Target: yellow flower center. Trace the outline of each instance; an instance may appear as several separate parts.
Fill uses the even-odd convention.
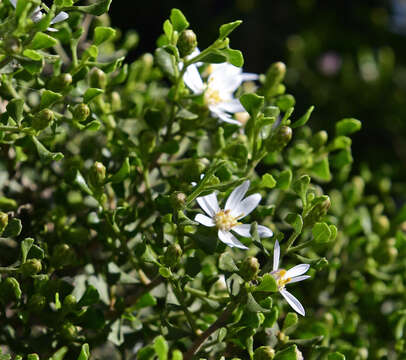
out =
[[[222,101],[218,90],[211,89],[209,86],[205,92],[204,97],[206,104],[210,105],[214,105]]]
[[[284,269],[280,269],[271,275],[275,276],[274,277],[277,283],[279,290],[283,289],[285,285],[291,281],[291,278],[285,278],[284,276],[286,275],[287,271]]]
[[[222,230],[228,231],[233,227],[239,224],[237,220],[238,220],[238,218],[233,216],[230,214],[230,210],[226,210],[220,210],[214,217],[215,222],[217,227],[218,228]]]

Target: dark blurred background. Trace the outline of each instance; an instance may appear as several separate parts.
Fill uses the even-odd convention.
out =
[[[288,92],[295,96],[297,115],[301,114],[311,105],[317,106],[309,124],[315,131],[321,129],[333,131],[335,122],[345,117],[354,117],[363,121],[363,129],[353,139],[353,154],[357,164],[367,161],[371,164],[372,169],[390,175],[396,180],[405,179],[406,172],[406,0],[369,1],[339,0],[334,1],[318,0],[195,0],[156,0],[149,2],[142,1],[114,0],[111,8],[112,24],[122,30],[135,29],[140,36],[140,44],[132,55],[133,59],[145,52],[154,52],[157,37],[162,33],[162,23],[169,15],[171,8],[176,7],[182,10],[198,37],[199,47],[203,48],[216,38],[220,24],[239,19],[244,23],[231,35],[231,46],[242,51],[245,58],[244,71],[264,73],[272,62],[283,61],[288,67],[286,81]]]

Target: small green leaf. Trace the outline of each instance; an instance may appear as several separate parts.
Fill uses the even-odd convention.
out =
[[[293,178],[292,171],[289,169],[286,170],[282,171],[277,177],[276,182],[277,180],[277,184],[276,187],[281,189],[283,190],[288,190],[292,181],[292,176]]]
[[[274,360],[299,360],[304,358],[298,350],[296,345],[292,345],[282,350],[277,352],[274,358]]]
[[[158,48],[155,52],[155,59],[158,66],[166,76],[173,80],[177,78],[176,77],[178,73],[178,71],[175,64],[175,59],[173,55],[171,55],[166,51],[162,48]]]
[[[79,187],[82,191],[89,195],[93,195],[93,193],[87,184],[86,181],[80,171],[76,170],[75,173],[75,175],[73,179],[73,184],[74,184]]]
[[[94,15],[98,16],[102,15],[108,11],[111,4],[112,0],[102,0],[98,2],[90,5],[84,6],[78,6],[72,7],[72,10],[74,10]],[[68,10],[70,10],[69,7]]]
[[[291,213],[286,216],[285,221],[292,226],[294,230],[297,234],[301,232],[303,227],[303,220],[301,216],[301,215],[295,213]]]
[[[278,287],[275,278],[270,274],[266,274],[262,277],[261,282],[257,287],[256,285],[255,291],[271,292],[275,292],[278,291]]]
[[[314,109],[314,106],[311,106],[302,117],[300,117],[297,121],[290,125],[290,126],[292,129],[305,125],[308,121]]]
[[[88,360],[90,356],[90,354],[89,345],[86,343],[82,345],[81,351],[77,359],[78,360]]]
[[[148,292],[149,293],[144,294],[136,303],[133,309],[136,310],[138,310],[146,307],[155,306],[157,303],[157,301],[155,297],[153,296]]]
[[[257,303],[252,294],[248,292],[247,296],[246,307],[249,312],[257,313],[260,312],[267,312],[270,310],[265,309]]]
[[[64,156],[63,154],[59,152],[57,153],[53,153],[46,149],[44,145],[34,136],[31,137],[31,138],[37,150],[40,159],[46,162],[55,161],[57,161],[61,160]]]
[[[256,95],[255,93],[247,93],[249,94],[245,94],[240,97],[240,101],[243,106],[248,113],[254,118],[256,117],[258,113],[262,108],[264,104],[264,97]]]
[[[336,352],[328,354],[328,358],[326,359],[331,360],[344,360],[347,358],[344,355],[338,352]]]
[[[307,175],[303,175],[296,181],[295,181],[292,187],[295,192],[299,195],[302,200],[303,204],[306,204],[306,196],[307,192],[310,182],[310,177]]]
[[[163,267],[163,266],[159,268],[159,273],[162,277],[166,278],[170,278],[172,275],[172,273],[169,268],[165,267]]]
[[[21,244],[22,260],[21,262],[24,263],[26,262],[27,256],[34,242],[34,239],[30,238],[27,238],[23,240]]]
[[[57,44],[57,40],[52,37],[49,35],[41,32],[37,32],[34,37],[30,44],[30,48],[34,50],[43,49],[51,47]]]
[[[13,219],[9,219],[7,226],[4,231],[2,235],[2,237],[6,238],[7,237],[14,237],[18,236],[21,232],[22,228],[21,220],[16,218],[11,218]]]
[[[9,116],[18,123],[20,123],[23,118],[23,112],[24,100],[22,99],[12,99],[7,105],[6,109]]]
[[[213,50],[201,58],[200,61],[204,62],[205,63],[212,63],[216,64],[217,63],[223,63],[227,61],[227,56],[221,51],[217,50]]]
[[[109,178],[108,182],[116,183],[120,183],[121,182],[130,175],[130,167],[129,158],[126,158],[123,163],[118,172]]]
[[[292,112],[288,115],[290,116],[293,111],[289,110],[292,109],[294,107],[295,103],[295,98],[290,94],[286,94],[279,96],[276,100],[276,104],[282,111],[287,112]]]
[[[104,91],[104,90],[96,88],[88,88],[85,93],[84,92],[83,99],[84,103],[88,103],[96,97],[103,93]]]
[[[227,252],[224,253],[219,256],[219,268],[224,271],[231,272],[236,272],[238,271],[238,267],[237,267],[231,254]]]
[[[325,243],[329,242],[332,235],[332,233],[330,227],[324,222],[320,223],[320,221],[313,226],[312,231],[313,236],[316,243]]]
[[[44,90],[41,97],[40,107],[41,109],[48,108],[55,103],[61,99],[62,99],[63,96],[62,95],[49,90]]]
[[[93,285],[89,285],[86,289],[79,302],[78,301],[78,306],[87,306],[92,305],[98,302],[100,298],[99,294],[97,290]]]
[[[68,347],[66,346],[63,347],[59,349],[53,354],[49,360],[63,360],[64,357],[68,351]]]
[[[175,8],[171,10],[170,19],[173,26],[174,30],[178,31],[179,33],[189,27],[189,23],[183,14],[179,9]]]
[[[325,181],[330,181],[332,178],[329,165],[328,156],[323,156],[323,158],[315,162],[311,168],[312,175],[320,180]]]
[[[274,188],[276,184],[276,180],[274,178],[271,174],[264,174],[262,177],[261,181],[260,186],[264,188],[268,188],[270,189]]]
[[[298,316],[296,313],[290,312],[286,315],[286,316],[283,323],[282,331],[284,332],[291,327],[297,324],[298,322]]]
[[[184,120],[194,120],[198,118],[198,115],[194,113],[193,113],[188,110],[184,108],[183,108],[176,114],[176,118],[178,118]]]
[[[115,37],[117,31],[110,27],[107,27],[99,26],[95,28],[94,33],[93,41],[94,45],[98,46],[99,45],[106,41],[110,40],[110,39]]]
[[[345,118],[336,123],[336,132],[338,136],[343,135],[347,135],[351,134],[360,130],[362,125],[360,121],[356,119],[352,118]]]
[[[219,30],[219,39],[223,40],[242,23],[242,21],[240,20],[238,20],[236,21],[221,25],[220,29]]]
[[[43,57],[41,54],[34,50],[30,49],[25,49],[23,52],[23,54],[24,56],[29,58],[35,61],[40,61],[44,58]]]
[[[166,341],[163,336],[159,335],[161,336],[156,337],[154,341],[154,347],[155,351],[158,356],[159,360],[167,360],[168,358],[168,351],[169,347]]]
[[[181,351],[177,350],[174,350],[172,354],[172,360],[183,360],[183,356]]]
[[[168,40],[171,40],[173,32],[173,27],[170,21],[168,20],[166,20],[163,25],[163,29],[166,36]]]
[[[229,63],[233,65],[238,67],[242,67],[244,63],[244,61],[243,54],[238,50],[227,48],[225,49],[223,49],[222,52],[226,57]]]
[[[55,3],[57,7],[66,7],[71,6],[75,3],[74,2],[73,0],[55,0]]]

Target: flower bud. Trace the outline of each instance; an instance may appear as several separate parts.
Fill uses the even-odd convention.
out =
[[[269,139],[266,144],[267,150],[271,152],[278,151],[282,150],[290,141],[292,137],[292,130],[290,127],[286,126],[281,126]]]
[[[28,260],[20,266],[20,270],[23,275],[27,277],[39,273],[42,269],[42,265],[40,260],[36,259],[30,259]]]
[[[41,312],[45,306],[46,304],[46,297],[40,294],[34,294],[29,300],[27,305],[30,310],[34,312]]]
[[[172,206],[176,209],[181,209],[185,207],[187,197],[185,193],[181,192],[173,192],[175,193],[171,194],[171,200]]]
[[[247,281],[250,281],[256,279],[260,269],[260,265],[257,258],[253,257],[250,256],[243,261],[239,268],[239,273],[242,278]]]
[[[182,255],[182,250],[178,243],[174,243],[176,244],[170,244],[167,248],[163,257],[163,263],[167,266],[172,267],[177,264]]]
[[[379,215],[375,221],[374,223],[374,227],[377,234],[381,236],[386,234],[390,229],[390,222],[387,216],[383,215]]]
[[[197,46],[197,40],[196,35],[192,30],[188,29],[181,32],[181,33],[178,40],[177,45],[180,55],[182,58],[186,56],[191,54],[195,49]]]
[[[40,358],[38,354],[34,353],[30,354],[27,355],[27,360],[40,360]]]
[[[0,211],[0,236],[6,228],[8,224],[8,214]]]
[[[69,73],[63,73],[51,79],[48,85],[48,88],[54,91],[60,91],[72,84],[72,75]]]
[[[258,348],[257,348],[254,353],[254,360],[271,360],[274,358],[275,354],[275,350],[269,346],[262,346]]]
[[[55,246],[53,250],[51,261],[52,265],[56,268],[61,268],[71,263],[73,258],[75,255],[73,251],[68,244],[64,243]]]
[[[32,121],[32,126],[35,130],[40,131],[38,130],[43,130],[52,124],[54,117],[54,113],[49,109],[44,109],[35,115],[35,116]]]
[[[326,131],[322,130],[313,135],[313,136],[310,141],[311,146],[316,149],[318,149],[324,145],[327,141],[328,139],[328,135]]]
[[[73,310],[77,303],[77,300],[75,296],[71,294],[69,294],[64,298],[63,305],[63,309],[67,311]]]
[[[324,195],[319,197],[314,200],[314,203],[311,209],[308,214],[304,217],[304,226],[312,226],[317,222],[321,220],[327,213],[331,205],[331,203],[330,198],[326,195]]]
[[[283,81],[286,71],[286,67],[284,63],[280,62],[275,62],[277,63],[272,64],[268,70],[266,74],[266,78],[264,86],[264,92],[266,97],[269,98],[273,96],[277,93],[277,91],[279,84]]]
[[[267,106],[264,110],[264,115],[267,117],[273,117],[277,118],[278,117],[280,113],[280,109],[276,106]]]
[[[5,301],[6,302],[15,300],[19,300],[21,298],[22,292],[18,280],[13,277],[7,277],[1,284],[1,293],[2,295],[1,300]]]
[[[183,180],[189,183],[195,181],[195,182],[199,181],[201,175],[204,171],[206,167],[206,163],[207,162],[202,159],[191,159],[185,163],[182,169],[181,176]]]
[[[90,109],[87,104],[81,103],[77,105],[76,105],[72,112],[73,118],[75,120],[79,122],[83,122],[87,119],[90,114]]]
[[[106,177],[106,169],[104,165],[100,162],[95,161],[91,168],[90,176],[89,180],[91,184],[92,185],[97,188],[103,185],[105,181]]]
[[[106,85],[107,79],[106,80],[106,75],[101,69],[97,68],[93,68],[90,73],[90,86],[94,88],[104,89]]]
[[[77,329],[72,323],[68,322],[67,322],[63,324],[61,330],[60,328],[60,333],[63,338],[69,341],[76,339],[77,335]]]
[[[119,93],[117,91],[113,91],[111,94],[111,99],[112,111],[115,112],[120,110],[122,106],[121,97]]]

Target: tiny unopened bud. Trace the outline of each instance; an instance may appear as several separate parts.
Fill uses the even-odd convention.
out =
[[[312,226],[317,222],[321,220],[327,213],[331,205],[331,202],[329,197],[325,195],[322,196],[315,199],[317,200],[313,201],[315,202],[308,214],[305,216],[304,221],[304,226]]]
[[[27,360],[40,360],[40,358],[38,354],[34,353],[30,354],[27,355]]]
[[[313,148],[318,149],[324,145],[327,141],[328,139],[328,135],[326,131],[322,130],[313,135],[313,136],[311,139],[310,143]]]
[[[170,244],[167,248],[163,257],[163,263],[167,266],[171,267],[177,264],[179,260],[182,255],[182,250],[178,243],[174,243],[176,244]]]
[[[117,91],[113,91],[111,94],[111,99],[112,111],[115,112],[120,110],[122,106],[121,97],[119,93]]]
[[[35,312],[39,312],[44,308],[46,304],[46,297],[40,294],[34,294],[29,300],[27,305],[29,309]]]
[[[99,187],[103,185],[105,181],[106,177],[106,169],[104,165],[100,162],[96,161],[91,168],[90,177],[90,183],[95,187]]]
[[[239,271],[240,276],[245,280],[248,281],[255,280],[258,274],[260,269],[260,265],[258,259],[250,256],[244,260],[240,266]]]
[[[68,244],[64,243],[55,246],[52,253],[51,264],[56,268],[60,268],[72,262],[73,258],[75,255],[73,251]]]
[[[34,275],[38,273],[42,270],[42,265],[40,260],[36,259],[30,259],[28,260],[20,266],[20,270],[23,275],[28,277]]]
[[[240,124],[245,125],[249,119],[250,117],[249,113],[244,111],[245,112],[239,112],[235,113],[235,116],[236,120],[240,122]]]
[[[6,228],[8,224],[8,214],[0,211],[0,236],[3,233]]]
[[[290,141],[292,137],[292,129],[288,126],[281,126],[269,139],[266,144],[267,150],[271,152],[278,151],[282,150]]]
[[[72,323],[68,322],[67,322],[63,324],[61,329],[60,330],[61,336],[67,340],[70,341],[76,339],[77,335],[77,329]]]
[[[266,78],[264,86],[264,92],[266,97],[271,97],[275,95],[277,91],[278,85],[283,81],[286,71],[286,66],[284,63],[280,62],[275,62],[277,63],[272,64],[268,70],[266,74]]]
[[[148,68],[148,69],[152,67],[154,62],[154,58],[153,55],[149,53],[145,53],[141,58],[144,65],[144,66]]]
[[[188,182],[199,181],[201,175],[204,171],[206,167],[206,161],[202,159],[190,159],[192,160],[186,162],[183,167],[182,170],[181,176],[184,181]]]
[[[101,69],[97,68],[93,68],[90,73],[90,86],[94,88],[104,89],[106,85],[107,79],[106,80],[106,75]]]
[[[187,197],[185,193],[181,192],[173,192],[175,193],[171,194],[171,202],[174,208],[179,209],[181,209],[185,207]]]
[[[275,355],[275,351],[272,347],[268,346],[262,346],[258,348],[257,348],[254,353],[254,360],[271,360],[273,359]]]
[[[54,113],[49,109],[44,109],[35,115],[32,121],[32,127],[36,130],[43,130],[52,124],[52,123],[54,119]]]
[[[73,81],[72,76],[70,73],[64,73],[52,78],[49,83],[48,88],[49,88],[54,91],[60,91],[69,86],[72,82]]]
[[[383,215],[379,215],[374,223],[374,226],[377,233],[377,234],[381,236],[386,234],[390,229],[390,222],[387,216]]]
[[[90,114],[90,109],[87,104],[81,103],[74,107],[73,112],[72,110],[73,119],[79,122],[83,122],[87,119]]]
[[[64,298],[63,305],[63,309],[67,311],[69,311],[73,309],[76,305],[77,304],[77,300],[75,296],[71,294],[69,294]]]
[[[21,298],[22,292],[19,284],[16,278],[12,277],[7,277],[1,284],[1,288],[2,298],[1,300],[11,301],[12,300],[18,300]]]
[[[181,32],[178,39],[177,46],[181,57],[184,57],[191,54],[195,49],[197,46],[197,40],[196,35],[192,30],[188,29]]]

